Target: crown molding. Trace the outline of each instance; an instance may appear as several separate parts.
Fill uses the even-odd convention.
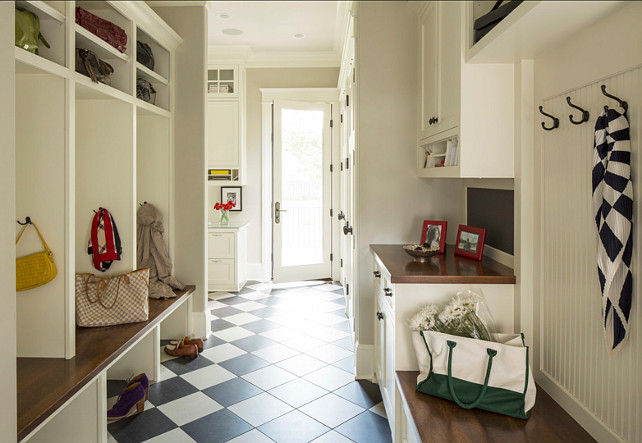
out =
[[[206,1],[187,1],[189,0],[182,1],[158,0],[153,1],[145,1],[149,6],[153,8],[160,7],[190,7],[199,6],[206,7],[208,2]]]
[[[210,45],[208,48],[208,63],[211,64],[237,63],[245,65],[246,68],[272,68],[295,67],[339,67],[341,60],[340,56],[337,52],[331,51],[267,51],[255,52],[248,46],[243,45],[229,46],[222,46]]]

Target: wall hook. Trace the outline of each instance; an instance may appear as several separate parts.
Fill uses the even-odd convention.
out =
[[[573,104],[571,101],[571,97],[566,97],[567,102],[569,106],[578,110],[582,113],[582,118],[580,121],[576,121],[573,119],[573,115],[569,115],[569,119],[573,124],[578,125],[588,121],[589,119],[589,112],[578,106]]]
[[[605,85],[601,85],[601,89],[603,94],[607,97],[617,101],[619,105],[619,106],[623,108],[625,112],[628,110],[628,104],[627,102],[622,100],[617,97],[610,94],[606,92],[606,87]],[[609,110],[608,109],[608,106],[604,107],[605,111]]]
[[[32,224],[31,218],[28,216],[27,216],[24,223],[17,220],[17,223],[20,225],[24,226],[28,224]]]
[[[539,110],[541,114],[552,119],[553,119],[553,126],[549,128],[545,126],[545,122],[541,122],[542,128],[545,130],[549,131],[555,129],[559,127],[559,119],[543,111],[543,106],[539,106]]]

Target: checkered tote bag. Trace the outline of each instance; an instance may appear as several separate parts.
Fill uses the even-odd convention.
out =
[[[149,312],[148,292],[149,282],[149,269],[146,268],[108,278],[97,277],[91,274],[76,274],[75,279],[76,307],[76,322],[79,327],[96,327],[141,322],[147,321]]]

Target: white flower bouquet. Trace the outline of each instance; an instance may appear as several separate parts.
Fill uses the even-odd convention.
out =
[[[481,291],[477,292],[468,290],[457,293],[443,309],[437,304],[426,304],[412,317],[408,321],[409,328],[415,331],[434,331],[462,337],[466,337],[489,341],[493,341],[489,330],[493,330],[493,320]]]

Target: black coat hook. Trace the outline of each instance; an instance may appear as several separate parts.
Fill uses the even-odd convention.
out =
[[[144,206],[142,205],[147,204],[147,201],[144,201],[144,203],[140,203],[140,206]]]
[[[617,101],[619,105],[619,106],[623,108],[625,112],[628,110],[628,104],[627,102],[622,100],[617,97],[610,94],[606,92],[606,87],[605,85],[601,85],[601,89],[603,94],[607,97]],[[608,109],[608,106],[604,107],[605,111],[609,110]]]
[[[17,223],[20,225],[24,226],[28,224],[32,224],[31,218],[28,216],[27,216],[24,223],[17,220]]]
[[[549,131],[555,129],[559,127],[559,119],[543,111],[543,106],[539,106],[539,110],[541,114],[552,119],[553,119],[553,126],[549,128],[545,126],[545,122],[541,122],[542,128],[545,130]]]
[[[569,115],[569,119],[573,124],[578,125],[588,121],[589,119],[589,112],[578,106],[572,103],[570,97],[566,97],[567,102],[569,106],[578,110],[582,113],[582,118],[580,121],[576,121],[573,119],[573,115]]]

